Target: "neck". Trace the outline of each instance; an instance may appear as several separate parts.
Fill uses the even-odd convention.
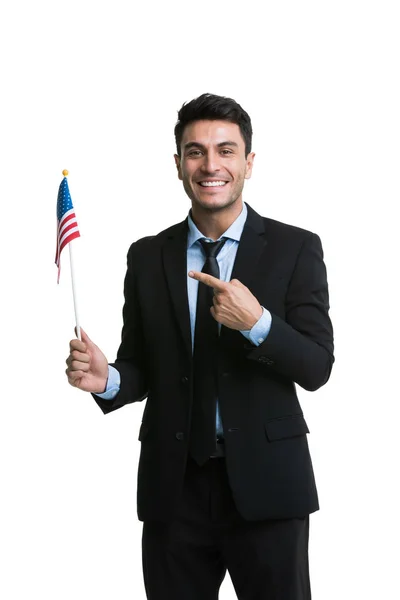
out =
[[[212,210],[207,210],[202,207],[192,205],[192,210],[191,215],[194,222],[201,233],[206,237],[215,241],[228,229],[241,213],[243,208],[242,199],[240,202],[236,202],[229,206],[223,209],[214,211]]]

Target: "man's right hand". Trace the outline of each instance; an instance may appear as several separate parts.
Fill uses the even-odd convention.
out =
[[[85,391],[97,394],[105,392],[108,376],[108,363],[106,357],[102,352],[90,339],[85,332],[81,328],[81,333],[82,341],[75,339],[71,340],[70,345],[70,354],[66,361],[68,367],[66,370],[68,381],[71,385]]]

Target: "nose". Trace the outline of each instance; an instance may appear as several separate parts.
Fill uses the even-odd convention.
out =
[[[202,171],[209,174],[214,173],[220,170],[219,157],[218,153],[210,152],[209,152],[204,155],[204,158],[202,164]]]

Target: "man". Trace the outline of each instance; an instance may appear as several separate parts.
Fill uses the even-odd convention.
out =
[[[147,397],[139,438],[142,444],[138,473],[138,516],[143,522],[143,569],[147,596],[151,600],[211,600],[217,598],[219,588],[228,568],[239,600],[309,600],[308,541],[309,514],[319,509],[306,435],[308,431],[293,383],[314,391],[328,381],[334,359],[326,274],[320,238],[311,232],[261,217],[241,200],[244,180],[250,178],[255,154],[251,150],[252,127],[248,114],[232,99],[205,94],[181,107],[175,131],[177,150],[175,167],[193,206],[186,220],[154,236],[139,240],[130,247],[125,282],[122,339],[115,364],[109,366],[104,355],[83,332],[82,341],[71,340],[67,372],[69,383],[92,393],[104,414]]]

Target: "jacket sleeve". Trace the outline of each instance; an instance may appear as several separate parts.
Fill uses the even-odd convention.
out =
[[[329,302],[327,277],[320,238],[312,232],[304,241],[299,252],[288,287],[285,302],[285,319],[272,313],[271,329],[265,341],[257,347],[246,345],[247,358],[264,364],[266,369],[271,369],[295,382],[305,389],[313,392],[328,381],[334,360],[333,351],[333,334],[332,325],[328,314]]]
[[[121,378],[120,390],[113,400],[104,400],[93,394],[94,399],[105,414],[117,409],[129,403],[140,401],[147,397],[148,389],[145,361],[143,326],[138,298],[135,271],[135,244],[132,245],[128,252],[127,267],[124,283],[123,327],[120,346],[118,350],[116,361],[111,365],[119,371]]]

